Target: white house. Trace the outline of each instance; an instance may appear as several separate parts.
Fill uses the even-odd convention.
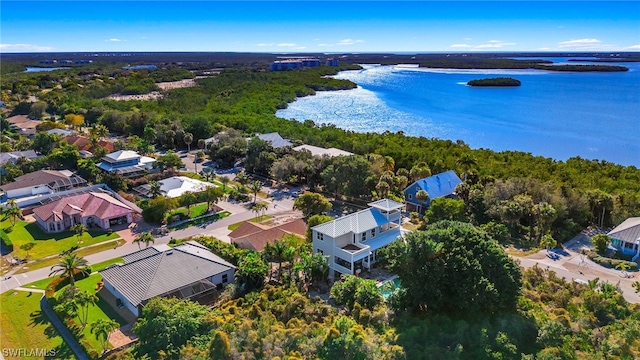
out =
[[[354,155],[353,153],[339,149],[335,148],[325,148],[309,145],[304,144],[293,148],[294,151],[307,151],[311,152],[312,156],[322,157],[325,156],[331,157],[344,156],[349,156]]]
[[[58,171],[56,170],[39,170],[34,172],[25,174],[15,178],[14,182],[0,186],[0,189],[5,192],[5,196],[9,199],[20,198],[31,196],[36,196],[46,194],[50,194],[86,185],[86,180],[67,170]]]
[[[612,246],[624,254],[631,255],[633,256],[632,261],[637,261],[640,257],[640,217],[633,217],[627,219],[609,232],[607,235],[612,238]]]
[[[154,246],[123,256],[124,265],[113,265],[101,271],[105,289],[115,297],[115,306],[125,308],[132,312],[136,317],[140,315],[141,308],[151,299],[155,297],[175,297],[195,300],[202,297],[212,295],[234,280],[235,267],[211,252],[205,246],[193,241],[189,241],[172,248],[163,244]]]
[[[403,204],[387,199],[383,199],[368,204],[370,208],[312,227],[313,247],[314,254],[318,253],[328,257],[330,272],[329,276],[333,278],[337,273],[344,274],[355,274],[364,269],[370,269],[371,265],[375,263],[377,250],[390,244],[401,236],[401,225],[402,221],[401,212]]]
[[[185,192],[193,192],[195,193],[204,191],[209,187],[218,187],[214,184],[183,176],[176,176],[158,181],[160,188],[160,192],[165,196],[169,198],[181,197]],[[133,189],[142,195],[149,196],[149,192],[152,185],[146,184]]]
[[[142,174],[153,169],[156,159],[138,154],[137,152],[128,150],[121,150],[106,155],[102,159],[102,161],[96,165],[101,169],[108,172],[117,172],[125,176],[132,176]]]

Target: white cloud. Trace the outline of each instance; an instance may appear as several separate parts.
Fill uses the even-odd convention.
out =
[[[624,50],[640,50],[640,44],[635,45],[629,46],[624,48]]]
[[[256,44],[256,46],[261,47],[270,47],[276,45],[273,43],[258,43],[260,44]]]
[[[298,46],[294,43],[280,43],[276,45],[279,47],[294,47]]]
[[[48,51],[53,50],[53,47],[46,46],[42,46],[31,44],[0,44],[0,51],[18,52],[43,51]]]
[[[572,40],[561,42],[558,45],[559,48],[591,48],[595,46],[599,46],[603,43],[600,40],[591,38],[592,39],[586,38],[584,39],[580,39]]]
[[[356,40],[350,39],[343,39],[338,42],[337,45],[343,46],[344,45],[353,45],[357,43],[364,43],[364,40],[359,40],[361,39]]]
[[[125,41],[127,40],[123,40],[118,38],[111,38],[107,40],[104,41],[111,42],[120,42]]]
[[[488,42],[488,43],[475,46],[474,49],[498,49],[507,46],[511,46],[516,45],[516,43],[504,42],[496,40],[492,40]]]
[[[449,46],[452,48],[470,48],[471,46],[472,45],[464,44],[453,44]]]

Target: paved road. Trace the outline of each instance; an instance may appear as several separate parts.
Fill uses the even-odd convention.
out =
[[[163,236],[157,236],[155,239],[155,244],[166,244],[173,238],[178,239],[201,235],[206,235],[215,236],[222,240],[229,241],[226,235],[230,232],[227,228],[229,225],[254,218],[255,214],[242,205],[225,202],[219,202],[217,205],[226,210],[230,211],[232,215],[214,222],[209,223],[202,226],[194,226],[179,230],[174,230]],[[20,274],[15,274],[6,280],[0,280],[0,294],[29,283],[49,277],[50,272],[50,268],[43,268]],[[266,200],[271,203],[265,214],[278,216],[279,215],[287,216],[292,214],[293,200],[292,195],[287,192],[276,192],[275,198]],[[94,264],[129,254],[140,249],[137,244],[127,243],[125,245],[98,253],[86,256],[85,258],[89,264]],[[269,191],[266,187],[264,190]]]

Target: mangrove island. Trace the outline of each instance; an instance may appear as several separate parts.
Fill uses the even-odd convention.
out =
[[[497,78],[489,78],[473,80],[469,81],[466,85],[473,86],[483,87],[492,86],[507,87],[520,86],[521,82],[516,79],[504,77],[499,77]]]

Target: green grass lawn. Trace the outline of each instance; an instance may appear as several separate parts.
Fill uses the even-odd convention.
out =
[[[92,271],[96,272],[100,271],[113,264],[120,263],[124,263],[123,258],[119,257],[109,260],[91,265]],[[48,284],[52,281],[53,277],[50,277],[27,284],[21,287],[39,289],[45,290]]]
[[[173,230],[183,229],[192,226],[196,226],[201,224],[213,222],[225,217],[229,216],[231,213],[228,211],[224,211],[205,217],[195,220],[180,224],[180,225],[170,228]]]
[[[0,295],[0,303],[2,307],[0,314],[0,336],[2,348],[9,349],[7,348],[17,349],[21,348],[28,349],[50,349],[55,352],[55,356],[48,357],[52,359],[72,359],[76,358],[66,345],[61,337],[53,327],[45,315],[41,312],[39,302],[42,294],[36,293],[30,293],[22,291],[10,291]],[[20,357],[11,357],[4,354],[6,359],[16,359]]]
[[[189,218],[191,219],[204,215],[207,209],[207,203],[202,203],[191,207],[190,210]],[[187,214],[187,209],[188,208],[184,207],[176,210],[167,215],[167,219],[169,219],[173,216],[181,214]]]
[[[46,233],[41,229],[37,223],[17,220],[14,227],[10,218],[0,222],[0,227],[6,232],[14,247],[13,255],[23,258],[26,256],[26,252],[20,249],[21,245],[31,242],[36,244],[34,248],[29,251],[29,259],[37,259],[52,255],[58,254],[78,244],[78,239],[74,232],[69,231],[53,234]],[[106,231],[89,231],[82,235],[82,247],[99,243],[120,237],[117,233],[108,234]]]
[[[90,247],[81,248],[75,251],[74,253],[81,257],[85,257],[85,256],[111,249],[115,248],[115,243],[117,242],[119,246],[123,244],[125,240],[121,240],[115,241],[109,241],[101,244]],[[50,258],[26,264],[16,272],[18,274],[38,269],[52,266],[58,263],[60,258],[59,256]]]
[[[99,319],[111,319],[117,321],[121,326],[127,323],[111,306],[100,297],[99,296],[97,304],[89,307],[88,325],[83,330],[84,337],[97,353],[102,353],[101,344],[90,331],[90,325]],[[78,281],[74,284],[80,289],[95,294],[97,283],[102,280],[102,276],[99,274],[95,274]],[[56,291],[56,298],[64,289],[64,288]],[[80,324],[80,323],[76,317],[76,321]]]
[[[263,216],[259,216],[255,218],[249,219],[248,221],[256,223],[259,223],[270,219],[274,217],[270,215],[265,215]],[[228,230],[233,231],[237,229],[244,221],[236,223],[235,223],[228,226]]]

